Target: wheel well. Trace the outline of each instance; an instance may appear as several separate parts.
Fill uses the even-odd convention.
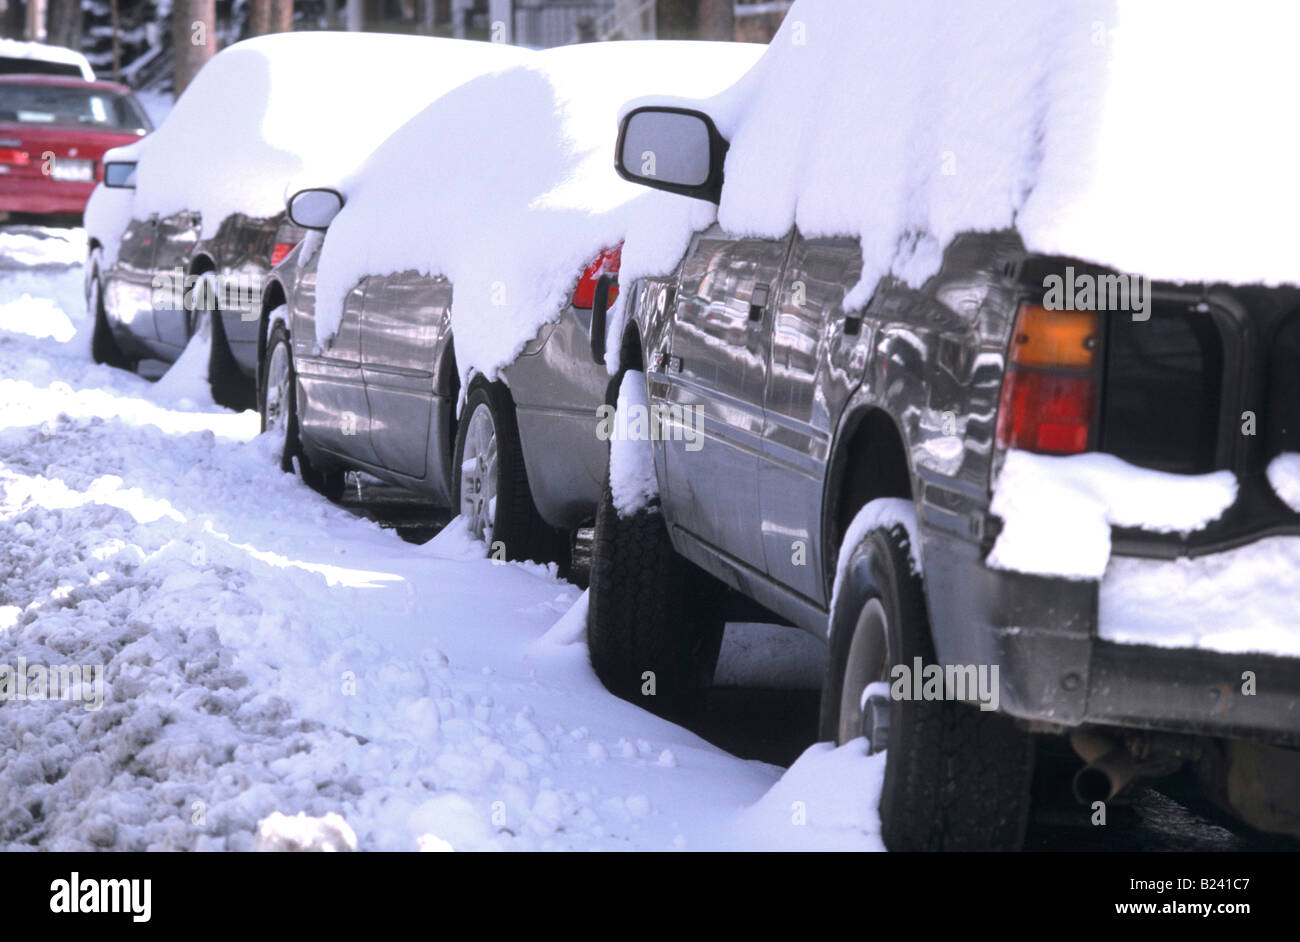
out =
[[[193,259],[190,265],[189,275],[201,275],[210,272],[215,271],[216,266],[211,257],[205,255],[201,255]]]
[[[832,462],[827,491],[831,498],[824,517],[830,525],[824,529],[825,559],[834,560],[844,534],[858,511],[872,500],[889,497],[909,499],[913,497],[911,475],[906,448],[897,426],[888,414],[878,409],[869,409],[849,421],[842,435],[842,442]]]
[[[263,295],[259,322],[257,343],[258,347],[259,387],[260,389],[260,367],[265,355],[268,329],[268,319],[270,312],[277,307],[286,303],[286,296],[282,285],[276,280],[272,280],[267,285]]]

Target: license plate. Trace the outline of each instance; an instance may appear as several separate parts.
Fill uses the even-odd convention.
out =
[[[93,180],[93,161],[56,157],[51,162],[50,175],[53,180],[67,182],[89,182]]]

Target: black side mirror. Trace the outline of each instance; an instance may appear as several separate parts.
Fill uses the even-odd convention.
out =
[[[627,114],[622,121],[616,151],[616,170],[624,179],[654,188],[716,203],[720,202],[725,156],[729,146],[707,114],[689,109],[653,106],[637,108]]]
[[[611,289],[617,285],[617,275],[605,274],[599,278],[595,287],[590,327],[591,354],[595,363],[604,365],[606,350],[607,313]]]
[[[105,162],[102,182],[105,187],[135,189],[135,178],[137,163],[133,161],[129,162],[115,162]]]
[[[301,228],[316,231],[325,231],[344,206],[344,196],[332,188],[309,188],[294,193],[287,202],[287,215],[290,222]]]

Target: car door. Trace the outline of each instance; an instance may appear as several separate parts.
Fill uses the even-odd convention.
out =
[[[104,269],[102,289],[106,315],[141,341],[151,344],[157,340],[154,322],[153,262],[157,231],[157,217],[152,215],[143,219],[132,219],[128,224],[119,243],[116,261]]]
[[[158,218],[155,230],[155,249],[151,263],[156,284],[180,286],[176,291],[156,291],[153,309],[155,332],[159,342],[177,353],[188,343],[190,331],[190,314],[184,302],[185,275],[193,248],[198,240],[201,218],[198,213],[186,211]],[[179,306],[175,303],[178,298],[183,301]]]
[[[758,487],[767,572],[779,582],[817,603],[825,602],[821,537],[822,501],[835,425],[855,378],[833,364],[831,354],[845,342],[844,294],[861,279],[862,261],[858,241],[847,238],[808,239],[796,235],[779,296],[773,304],[770,367],[767,378],[762,456],[758,466]],[[860,320],[849,329],[862,329]]]
[[[313,265],[295,285],[294,319],[291,329],[295,368],[299,379],[298,411],[301,434],[310,447],[324,449],[357,462],[376,464],[377,460],[369,438],[369,410],[361,372],[360,325],[366,281],[359,283],[346,296],[339,328],[325,345],[318,343],[315,334],[315,298],[316,274]]]
[[[790,239],[748,239],[732,237],[715,226],[695,236],[678,280],[668,359],[660,366],[665,380],[662,399],[651,403],[661,409],[666,494],[660,494],[668,519],[673,524],[730,557],[761,570],[764,562],[762,531],[758,518],[757,471],[764,429],[763,400],[768,362],[770,301],[776,294]]]
[[[451,284],[444,278],[432,278],[412,271],[372,279],[366,294],[361,331],[362,370],[370,409],[370,439],[380,465],[398,474],[414,478],[425,478],[433,411],[435,366],[450,330]]]

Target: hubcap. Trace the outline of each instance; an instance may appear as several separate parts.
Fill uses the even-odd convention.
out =
[[[497,491],[497,439],[491,411],[485,404],[478,404],[469,418],[460,472],[460,513],[466,518],[471,535],[489,544],[494,528]]]
[[[264,427],[268,430],[275,430],[281,439],[287,439],[290,401],[290,374],[288,354],[285,344],[281,341],[273,348],[267,367],[267,380],[264,410]]]
[[[857,621],[846,664],[840,704],[837,743],[842,744],[860,736],[867,738],[871,754],[886,749],[891,700],[889,696],[887,671],[889,662],[887,616],[879,599],[872,598],[864,605]]]

